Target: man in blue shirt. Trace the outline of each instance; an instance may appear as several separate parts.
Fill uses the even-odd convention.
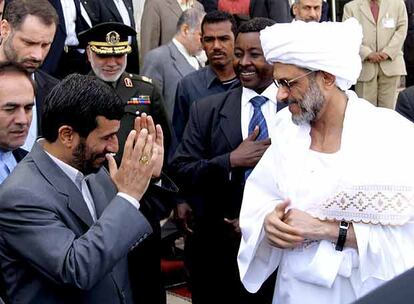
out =
[[[0,185],[27,152],[20,148],[24,143],[27,136],[32,118],[32,108],[34,104],[34,87],[32,79],[27,72],[12,65],[7,65],[0,68]]]
[[[218,93],[224,92],[230,89],[240,86],[240,82],[237,78],[233,68],[233,63],[234,42],[237,31],[236,23],[233,16],[225,12],[215,11],[205,15],[201,25],[202,33],[202,44],[208,58],[209,65],[204,68],[189,74],[182,79],[178,84],[173,116],[173,126],[178,146],[181,141],[184,130],[189,117],[189,111],[192,103],[204,97]]]

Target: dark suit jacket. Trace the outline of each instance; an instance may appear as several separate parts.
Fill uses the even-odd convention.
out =
[[[58,84],[59,80],[53,77],[42,70],[36,70],[34,75],[36,86],[37,91],[36,92],[36,103],[38,131],[38,136],[42,136],[41,127],[41,120],[42,108],[44,101],[46,97],[50,92],[54,86]]]
[[[395,110],[402,115],[411,121],[414,122],[414,86],[411,86],[400,92],[398,96],[396,105]]]
[[[64,16],[62,6],[60,0],[49,0],[56,10],[59,17],[59,22],[54,39],[48,54],[44,62],[40,68],[51,75],[55,75],[59,67],[59,62],[63,52],[64,52],[64,48],[66,36],[66,29]],[[89,28],[89,26],[82,16],[80,12],[80,0],[74,0],[76,7],[77,12],[76,25],[76,33],[78,34],[83,31]]]
[[[91,20],[93,26],[105,22],[116,22],[123,23],[122,18],[113,0],[81,0]],[[127,64],[127,68],[126,68],[129,72],[139,74],[139,58],[138,47],[137,43],[136,36],[133,36],[131,44],[132,48],[132,52],[128,55]],[[132,0],[123,0],[128,12],[129,17],[131,22],[131,27],[135,29],[135,21],[132,3]]]
[[[242,287],[237,266],[237,254],[240,242],[240,234],[235,233],[229,224],[225,223],[224,218],[237,219],[240,211],[245,181],[244,175],[246,168],[230,168],[230,153],[238,147],[242,141],[241,120],[241,102],[242,88],[240,87],[226,92],[209,96],[192,104],[190,112],[190,117],[181,142],[172,160],[171,164],[180,188],[191,206],[195,215],[194,234],[188,237],[186,244],[189,258],[190,272],[194,281],[194,288],[200,288],[198,296],[204,298],[210,296],[205,288],[211,280],[215,280],[217,292],[223,295],[223,303],[271,303],[275,276],[271,277],[257,294],[250,294]],[[205,300],[201,303],[214,302]]]
[[[198,198],[192,202],[196,216],[200,218],[212,218],[218,221],[224,218],[237,218],[239,214],[244,186],[244,169],[239,168],[231,170],[230,165],[229,154],[243,141],[240,122],[241,112],[241,97],[242,89],[241,87],[223,93],[209,96],[191,104],[190,117],[181,142],[174,155],[171,165],[178,178],[180,189],[187,194]]]
[[[278,23],[286,23],[291,22],[292,18],[290,12],[290,4],[288,0],[250,0],[250,9],[249,7],[250,18],[258,17],[262,17],[269,18],[274,20]],[[218,0],[200,0],[204,7],[207,13],[216,10],[218,6]]]
[[[88,183],[95,204],[98,220],[94,223],[80,191],[64,172],[56,165],[39,144],[35,144],[32,150],[25,159],[21,161],[9,177],[0,187],[0,264],[11,303],[133,303],[128,274],[127,255],[131,248],[137,245],[151,233],[150,225],[139,211],[123,198],[115,196],[116,190],[105,169],[101,169],[98,173],[90,176]]]
[[[382,286],[360,299],[353,303],[357,304],[403,304],[412,303],[414,296],[414,291],[413,287],[414,281],[414,268],[405,272],[399,276],[388,282]]]

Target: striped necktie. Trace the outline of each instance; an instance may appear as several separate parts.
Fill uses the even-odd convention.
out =
[[[257,137],[256,136],[256,140],[263,140],[267,138],[268,138],[268,131],[266,121],[264,116],[261,110],[261,106],[269,99],[263,96],[259,95],[254,97],[249,101],[253,104],[254,112],[249,124],[248,129],[249,136],[252,132],[253,132],[255,127],[259,125],[259,133]],[[249,176],[253,169],[247,169],[245,172],[245,180],[247,180],[248,176]]]

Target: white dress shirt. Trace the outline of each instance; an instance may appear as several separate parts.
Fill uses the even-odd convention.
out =
[[[7,178],[10,173],[15,167],[17,164],[17,162],[14,156],[11,151],[4,151],[0,150],[0,184]]]
[[[172,41],[177,48],[178,50],[184,57],[191,66],[196,70],[197,70],[201,67],[200,66],[199,62],[195,56],[191,56],[188,52],[184,45],[174,38],[173,37]]]

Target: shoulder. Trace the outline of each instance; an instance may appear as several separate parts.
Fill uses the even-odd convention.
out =
[[[194,107],[197,107],[200,111],[204,111],[210,109],[214,109],[221,108],[225,103],[235,101],[239,103],[241,99],[242,89],[241,87],[233,89],[224,92],[211,95],[205,97],[194,103]]]
[[[163,45],[154,49],[151,50],[145,55],[144,60],[144,66],[147,62],[151,62],[151,64],[156,64],[161,62],[165,60],[164,56],[166,56],[169,52],[169,44],[165,45]]]
[[[194,71],[188,74],[181,79],[180,82],[183,85],[189,85],[195,83],[197,83],[201,80],[199,79],[204,79],[207,71],[207,67],[204,67],[204,68]]]
[[[125,73],[122,77],[122,78],[125,84],[128,80],[127,79],[131,80],[131,82],[141,87],[153,88],[154,87],[153,80],[149,77],[142,75],[135,74],[129,73]]]
[[[35,73],[35,81],[37,82],[41,81],[46,82],[53,85],[57,84],[59,81],[58,79],[52,76],[44,71],[40,69],[37,69]]]

